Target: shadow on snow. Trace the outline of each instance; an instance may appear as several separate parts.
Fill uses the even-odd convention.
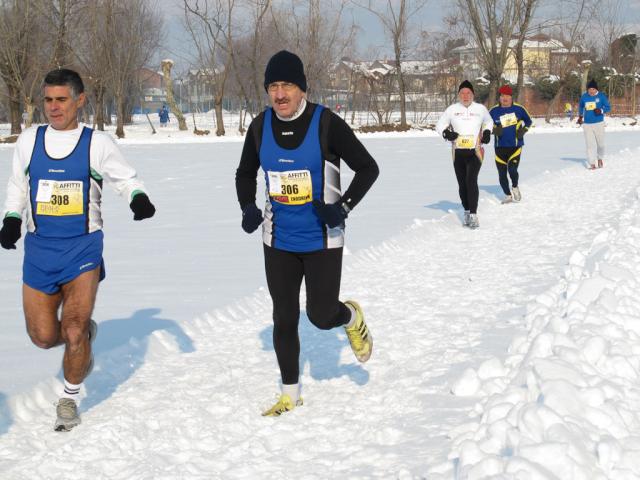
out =
[[[300,353],[300,368],[301,376],[308,363],[310,376],[315,380],[327,380],[346,376],[357,385],[365,385],[369,380],[369,372],[362,367],[354,357],[353,363],[345,364],[340,363],[342,348],[350,348],[346,335],[341,327],[330,330],[320,330],[310,323],[305,312],[301,312],[299,325]],[[273,332],[273,325],[263,330],[260,334],[264,351],[274,351],[272,338]]]

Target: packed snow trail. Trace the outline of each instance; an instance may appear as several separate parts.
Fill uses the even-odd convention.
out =
[[[81,408],[84,423],[69,434],[52,433],[56,379],[29,394],[8,399],[15,417],[8,431],[0,437],[0,469],[3,478],[107,478],[112,479],[213,478],[425,478],[429,468],[445,461],[451,448],[448,432],[467,421],[476,399],[450,395],[453,383],[469,366],[475,367],[498,352],[505,353],[512,335],[522,332],[526,304],[558,282],[574,250],[588,247],[605,225],[617,224],[640,179],[640,151],[625,152],[609,157],[606,168],[592,173],[576,166],[522,183],[523,202],[502,206],[494,197],[482,199],[479,209],[481,228],[475,232],[463,228],[454,212],[439,221],[422,222],[391,240],[347,258],[341,296],[360,301],[375,339],[373,358],[365,365],[357,364],[341,331],[322,332],[312,328],[304,317],[301,322],[304,406],[276,419],[261,418],[259,410],[272,402],[278,376],[271,340],[270,300],[264,291],[224,309],[204,314],[178,329],[156,331],[141,342],[136,340],[97,355],[95,371],[87,382],[89,396]],[[95,347],[109,341],[110,327],[108,321],[102,323]]]

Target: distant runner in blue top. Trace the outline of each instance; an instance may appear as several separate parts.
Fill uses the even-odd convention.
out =
[[[590,169],[603,168],[604,146],[604,123],[605,113],[612,111],[607,96],[603,93],[598,91],[598,86],[595,80],[592,79],[587,85],[587,92],[582,95],[579,104],[579,117],[577,123],[583,127],[587,149],[587,155]]]
[[[499,90],[500,95],[499,104],[493,107],[489,112],[494,122],[493,132],[495,137],[495,160],[499,175],[499,180],[505,196],[502,202],[503,204],[521,200],[521,193],[518,186],[519,177],[518,170],[525,135],[532,123],[531,117],[523,106],[513,102],[512,89],[509,85],[504,85]],[[510,188],[507,173],[511,179],[512,187]]]

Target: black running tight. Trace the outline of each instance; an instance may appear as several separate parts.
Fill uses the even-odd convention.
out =
[[[473,214],[477,213],[478,200],[479,196],[478,177],[481,166],[481,161],[474,149],[456,149],[454,153],[454,167],[459,189],[459,194],[463,208]]]
[[[299,361],[300,347],[298,333],[298,324],[300,312],[299,297],[302,279],[305,279],[307,301],[306,310],[309,320],[319,329],[328,330],[348,323],[351,317],[350,311],[339,299],[342,259],[342,248],[335,248],[306,253],[288,252],[264,245],[265,267],[268,287],[273,303],[273,343],[281,373],[283,384],[297,384],[299,377]]]

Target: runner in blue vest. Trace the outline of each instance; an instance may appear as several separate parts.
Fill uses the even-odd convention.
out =
[[[318,328],[327,330],[338,327],[344,327],[354,354],[360,362],[367,362],[372,352],[373,343],[360,306],[353,300],[341,302],[339,298],[345,220],[377,178],[378,166],[344,121],[330,110],[306,100],[305,94],[307,86],[302,61],[293,53],[281,50],[268,61],[264,84],[272,105],[252,121],[248,131],[236,177],[236,188],[242,212],[242,228],[249,234],[262,225],[266,274],[269,291],[273,302],[273,342],[282,378],[282,392],[275,405],[263,412],[264,416],[277,416],[302,404],[299,383],[299,352],[298,323],[300,314],[299,297],[301,282],[305,279],[307,298],[306,312],[310,321]],[[256,203],[256,177],[260,167],[264,170],[267,188],[264,218]],[[342,193],[340,185],[340,158],[356,173],[346,192]]]
[[[518,168],[524,143],[524,136],[533,123],[526,109],[521,105],[513,102],[513,91],[509,85],[504,85],[499,90],[499,105],[493,106],[489,112],[494,122],[493,132],[494,134],[495,160],[499,175],[499,181],[505,195],[502,204],[521,201],[521,193],[518,185],[519,179]],[[510,188],[507,173],[511,179],[512,187]]]
[[[78,111],[85,103],[84,85],[80,77],[75,71],[60,69],[50,72],[44,79],[44,112],[50,124],[25,130],[17,140],[13,160],[13,173],[9,180],[0,239],[0,245],[6,249],[14,249],[21,234],[23,214],[26,221],[25,253],[23,267],[23,304],[28,334],[35,345],[46,349],[65,344],[65,351],[63,360],[64,390],[58,403],[55,431],[68,431],[80,423],[77,407],[83,381],[93,368],[91,345],[97,333],[97,323],[90,319],[94,306],[99,282],[104,278],[102,218],[100,208],[103,179],[107,179],[129,202],[136,221],[152,217],[155,210],[134,170],[124,159],[112,139],[106,134],[77,124]]]

